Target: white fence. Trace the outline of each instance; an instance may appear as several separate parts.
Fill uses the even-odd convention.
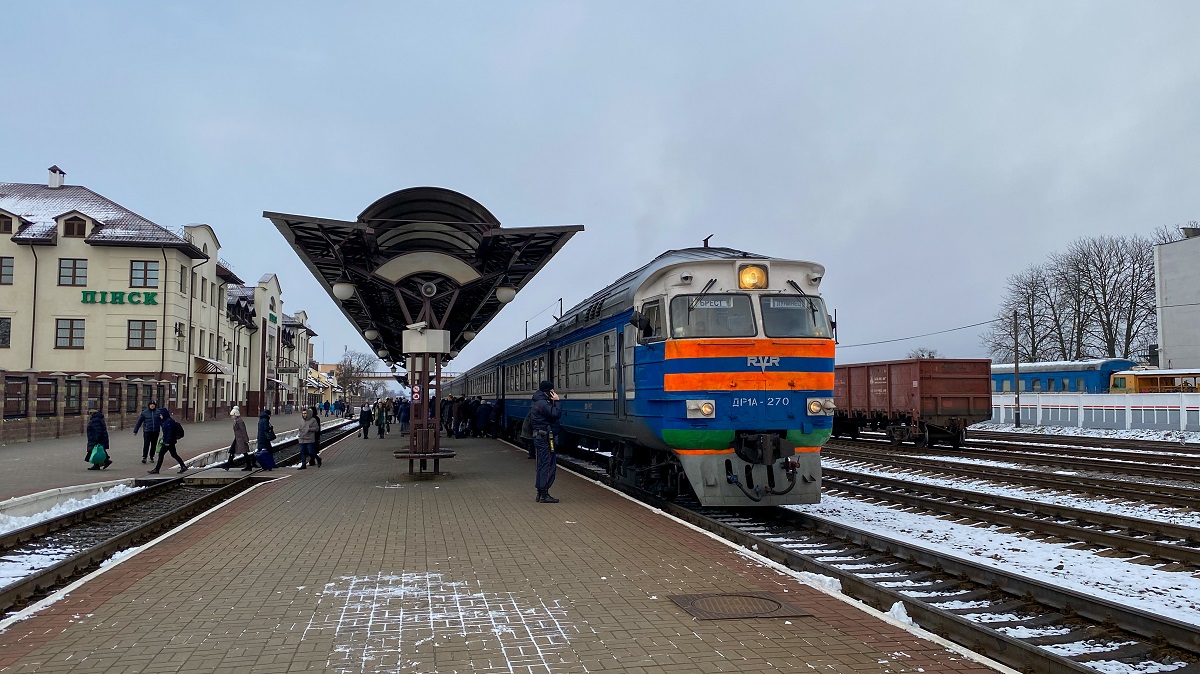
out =
[[[1200,393],[1115,394],[1021,393],[1021,421],[1023,425],[1058,426],[1103,429],[1132,429],[1200,431]],[[1013,393],[992,395],[993,423],[1013,423],[1015,404]]]

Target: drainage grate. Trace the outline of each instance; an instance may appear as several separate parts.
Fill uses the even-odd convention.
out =
[[[791,617],[809,616],[812,614],[797,605],[787,596],[765,592],[746,592],[742,593],[727,593],[678,595],[667,597],[697,619],[725,619]]]

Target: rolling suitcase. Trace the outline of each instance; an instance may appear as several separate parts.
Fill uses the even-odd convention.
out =
[[[269,471],[274,469],[276,465],[273,455],[269,450],[260,450],[255,453],[255,459],[261,468]]]

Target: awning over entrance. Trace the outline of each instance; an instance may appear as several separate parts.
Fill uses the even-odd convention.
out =
[[[510,301],[575,233],[584,229],[581,225],[528,228],[502,228],[498,220],[480,204],[457,192],[441,188],[423,187],[401,190],[379,199],[352,221],[265,212],[316,277],[335,300],[334,284],[353,284],[354,293],[338,303],[344,313],[387,360],[398,361],[402,353],[401,335],[406,326],[418,321],[427,300],[433,317],[428,325],[450,331],[451,351],[459,350],[499,312],[505,302]]]
[[[219,361],[200,356],[194,356],[194,362],[195,366],[194,373],[199,374],[229,375],[233,369],[229,366]]]
[[[283,381],[278,379],[267,377],[266,381],[277,385],[277,387],[286,390],[292,390],[292,387],[288,385]]]

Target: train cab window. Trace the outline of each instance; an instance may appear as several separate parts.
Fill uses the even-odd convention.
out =
[[[1112,388],[1117,389],[1122,389],[1126,388],[1126,381],[1125,377],[1114,377],[1112,381]]]
[[[643,304],[641,312],[644,322],[641,328],[640,341],[660,341],[665,339],[664,320],[661,298]]]
[[[749,296],[737,294],[720,295],[716,294],[706,295],[680,295],[671,299],[670,310],[672,338],[732,337],[755,337],[757,333],[752,305]]]
[[[801,337],[828,338],[831,334],[824,302],[820,298],[804,296],[765,296],[760,298],[760,306],[763,318],[764,331],[767,337]]]

